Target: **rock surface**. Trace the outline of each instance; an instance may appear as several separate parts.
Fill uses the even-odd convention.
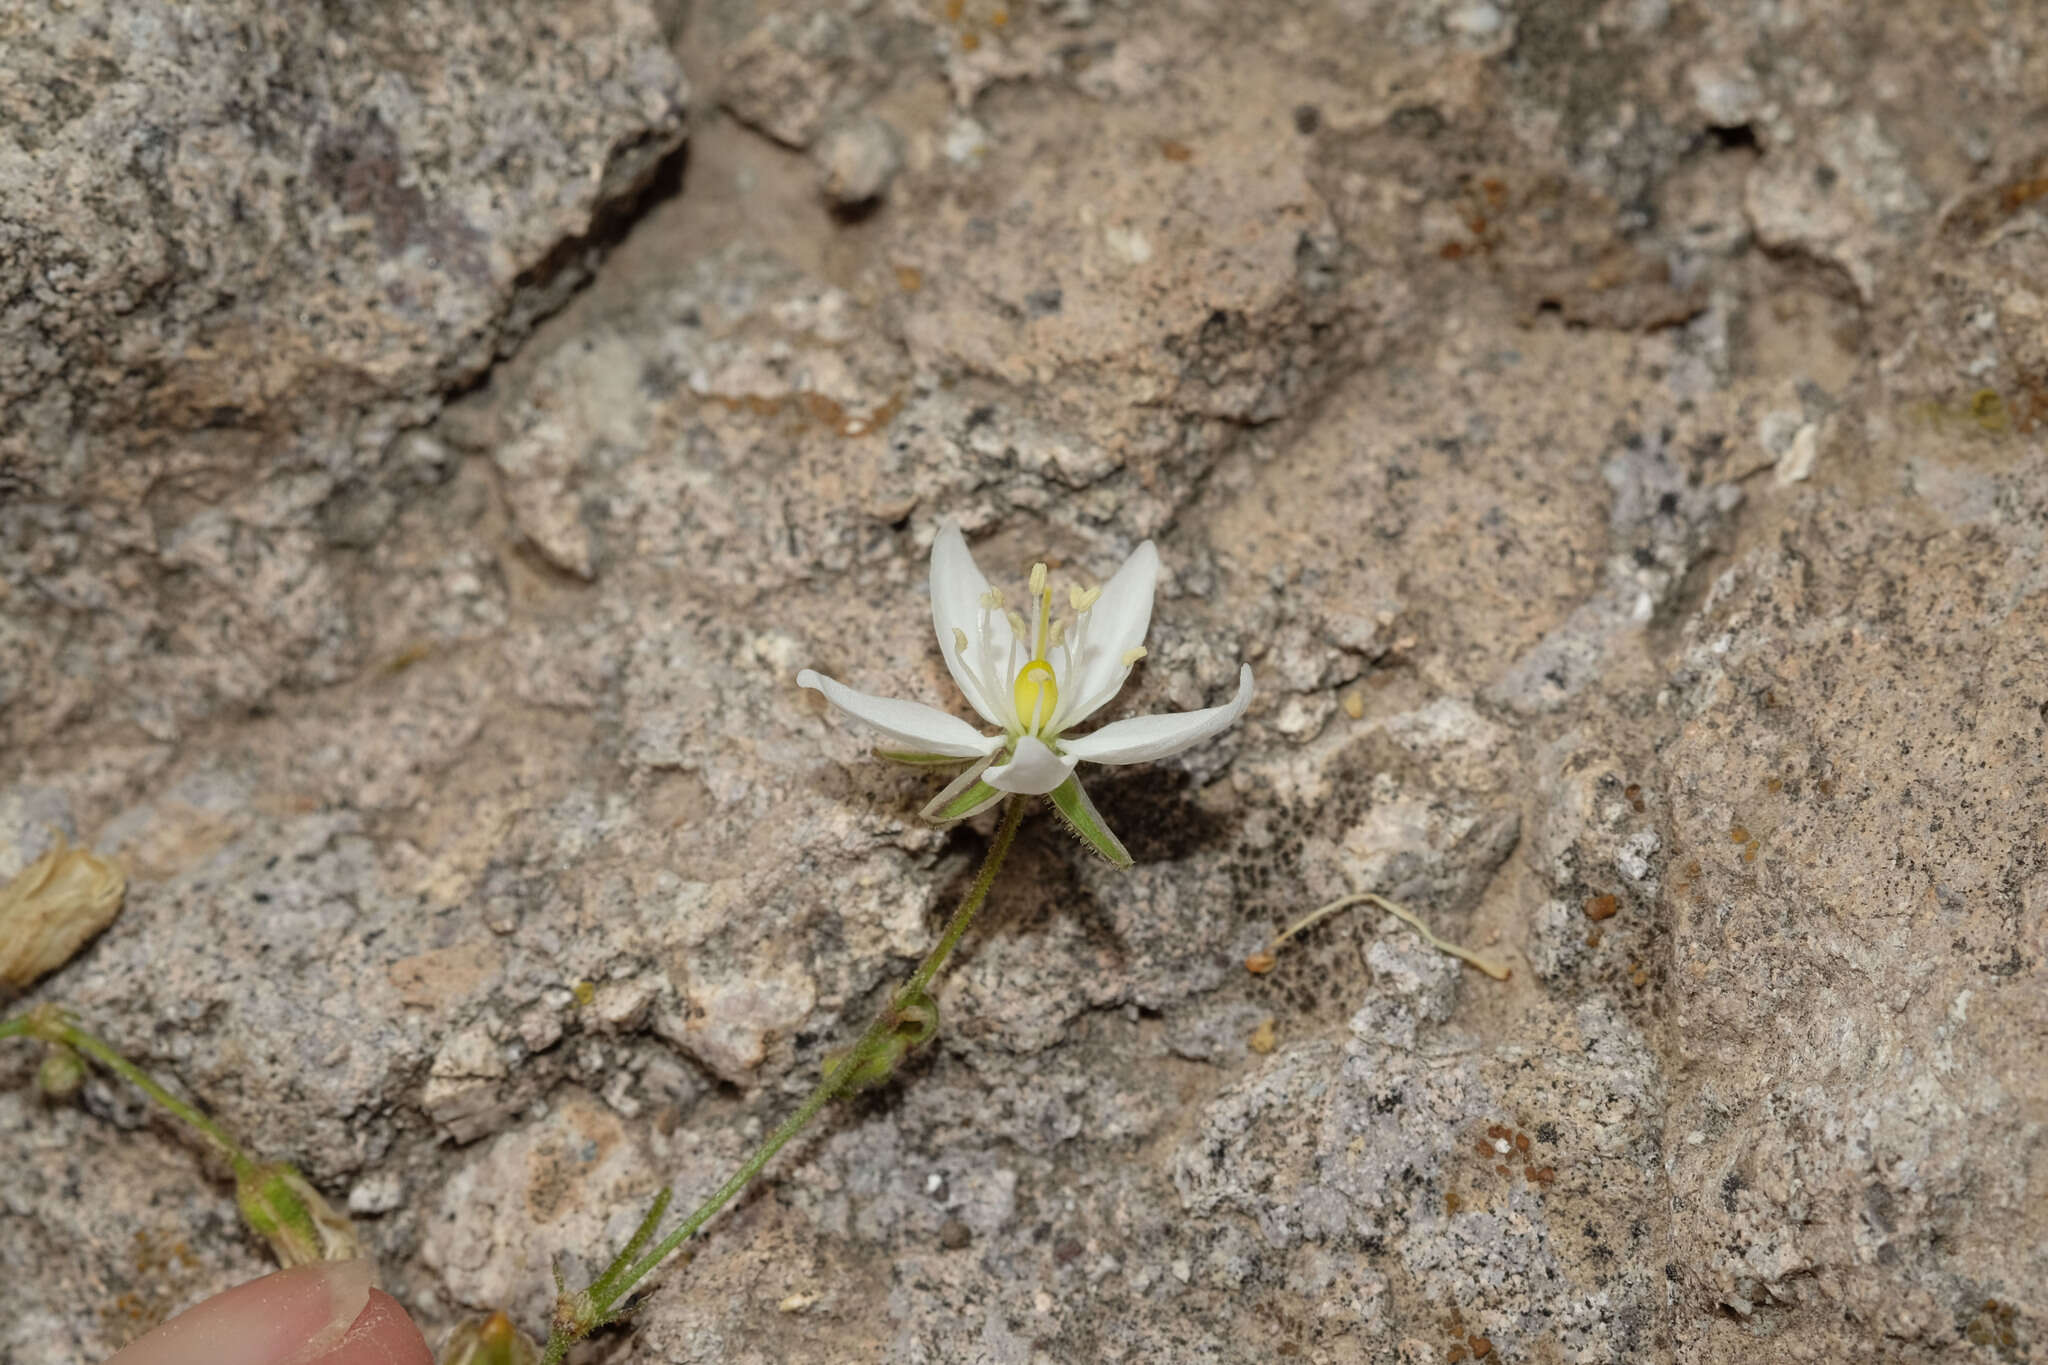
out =
[[[1148,535],[1165,566],[1151,639],[1123,713],[1211,704],[1250,660],[1260,694],[1235,731],[1151,770],[1098,770],[1090,794],[1138,860],[1115,874],[1037,818],[939,997],[945,1029],[894,1084],[831,1112],[590,1357],[623,1361],[2026,1361],[2048,1350],[2048,510],[2048,151],[2031,104],[2048,77],[2048,18],[2022,5],[1963,20],[1932,0],[1872,8],[1374,0],[1358,5],[445,3],[407,12],[87,5],[0,20],[0,271],[25,283],[0,306],[0,877],[63,837],[126,860],[127,908],[80,956],[12,1004],[57,999],[354,1215],[388,1285],[434,1333],[481,1307],[545,1326],[551,1255],[593,1271],[664,1183],[686,1204],[717,1185],[930,942],[988,836],[918,823],[930,786],[792,683],[798,667],[947,704],[922,584],[934,527],[957,518],[995,577],[1098,578]],[[209,1159],[101,1076],[70,1106],[37,1099],[30,1048],[0,1046],[0,1356],[27,1364],[102,1357],[153,1320],[264,1267]],[[1495,984],[1362,908],[1319,922],[1256,976],[1242,962],[1308,909],[1376,889],[1515,969]],[[852,211],[820,194],[820,175],[876,173],[852,130],[887,130],[887,193]]]

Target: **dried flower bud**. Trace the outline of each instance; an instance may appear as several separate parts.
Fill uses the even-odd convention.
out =
[[[70,959],[91,938],[107,926],[120,909],[126,878],[118,866],[83,849],[67,848],[61,840],[0,891],[0,982],[23,988]]]
[[[450,1334],[437,1357],[437,1365],[536,1365],[542,1354],[533,1339],[516,1327],[503,1311],[497,1311],[484,1318],[465,1319]]]
[[[295,1168],[283,1163],[258,1164],[250,1164],[237,1171],[237,1202],[245,1222],[268,1242],[285,1268],[328,1260],[352,1260],[363,1256],[353,1225],[327,1202]]]
[[[908,1046],[922,1045],[938,1032],[940,1020],[937,1002],[925,991],[916,991],[898,1005],[893,1031],[905,1039]]]

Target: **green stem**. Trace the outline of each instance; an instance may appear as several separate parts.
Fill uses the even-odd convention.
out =
[[[615,1305],[679,1246],[695,1234],[736,1195],[831,1101],[843,1093],[862,1064],[877,1055],[900,1021],[900,1011],[929,987],[958,945],[984,902],[1010,849],[1029,803],[1022,798],[1010,797],[994,840],[970,889],[909,981],[894,991],[858,1041],[802,1103],[748,1158],[741,1166],[675,1230],[622,1272],[613,1267],[588,1289],[559,1303],[543,1365],[559,1365],[571,1345],[608,1320]]]
[[[207,1138],[232,1164],[238,1177],[254,1167],[250,1158],[224,1129],[190,1104],[168,1091],[144,1070],[124,1058],[103,1041],[72,1023],[60,1010],[50,1006],[40,1006],[0,1025],[0,1039],[17,1035],[32,1036],[49,1043],[68,1046],[87,1055],[153,1099],[160,1106]]]

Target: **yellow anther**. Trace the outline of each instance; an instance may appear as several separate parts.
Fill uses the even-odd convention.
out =
[[[1005,616],[1017,640],[1022,641],[1025,636],[1025,624],[1020,614],[1013,609],[1005,611]]]
[[[969,642],[964,630],[958,627],[953,627],[952,634],[957,653],[964,656],[968,648]]]
[[[992,610],[1003,610],[1005,600],[999,588],[990,587],[980,597],[979,604],[982,608]]]
[[[1057,707],[1058,697],[1056,675],[1050,664],[1041,659],[1033,659],[1021,669],[1013,686],[1013,697],[1019,722],[1026,733],[1037,733],[1050,721]]]
[[[1147,656],[1148,651],[1145,647],[1139,646],[1126,651],[1121,658],[1121,666],[1127,669],[1131,667],[1138,661]]]
[[[1069,599],[1071,608],[1078,613],[1088,610],[1100,598],[1102,589],[1099,585],[1085,589],[1075,586],[1069,586]]]
[[[1043,593],[1046,585],[1047,567],[1043,562],[1033,563],[1029,578],[1029,590],[1031,595],[1035,597]]]
[[[1054,647],[1061,646],[1064,642],[1066,623],[1063,619],[1052,623],[1049,640],[1049,646]]]

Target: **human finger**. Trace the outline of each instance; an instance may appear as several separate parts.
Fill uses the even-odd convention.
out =
[[[222,1292],[169,1320],[115,1353],[107,1365],[311,1365],[343,1342],[370,1302],[372,1272],[368,1261],[321,1262],[285,1270]]]

